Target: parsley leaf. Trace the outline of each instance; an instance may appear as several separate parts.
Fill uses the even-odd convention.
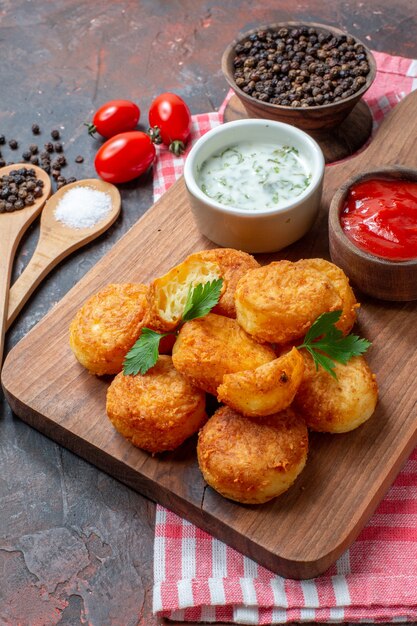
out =
[[[171,334],[177,334],[174,332],[161,334],[148,328],[144,327],[139,338],[127,354],[123,364],[123,371],[124,375],[130,375],[145,374],[150,368],[154,366],[158,359],[160,340],[164,337]],[[199,283],[194,287],[190,286],[182,318],[182,323],[205,316],[219,301],[223,282],[222,278],[203,284]]]
[[[312,357],[317,370],[319,365],[332,376],[337,379],[337,377],[334,371],[335,365],[335,361],[345,364],[353,357],[361,355],[368,349],[371,344],[370,342],[357,336],[352,334],[345,336],[335,325],[340,318],[342,311],[338,310],[320,315],[307,332],[303,343],[298,348],[303,348],[307,350]]]
[[[123,371],[124,375],[135,375],[139,373],[144,374],[152,367],[154,366],[158,358],[160,340],[169,333],[161,334],[154,331],[148,328],[143,327],[140,336],[126,356],[123,365]]]
[[[188,321],[205,316],[218,302],[220,297],[221,291],[223,284],[223,279],[220,278],[211,282],[197,284],[195,287],[190,286],[184,310],[182,316],[183,322]]]

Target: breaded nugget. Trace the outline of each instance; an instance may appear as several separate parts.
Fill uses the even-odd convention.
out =
[[[378,396],[378,391],[376,379],[363,356],[352,357],[346,365],[336,363],[335,372],[337,376],[337,381],[321,367],[316,370],[312,357],[304,350],[302,351],[305,361],[305,372],[303,380],[295,396],[293,406],[303,415],[309,428],[316,431],[334,433],[343,433],[355,429],[371,417],[375,409]]]
[[[217,262],[208,260],[200,253],[196,253],[186,258],[183,262],[173,268],[163,276],[156,279],[151,283],[148,296],[149,310],[149,324],[151,328],[159,332],[168,332],[174,330],[180,321],[184,310],[190,286],[195,286],[200,283],[204,284],[220,278],[221,274],[220,268]],[[223,284],[222,294],[226,288]]]
[[[339,294],[342,301],[342,314],[335,326],[345,335],[349,334],[356,320],[356,312],[359,305],[356,300],[355,296],[349,282],[349,280],[343,270],[334,264],[324,259],[318,258],[306,259],[299,261],[299,266],[310,267],[322,272],[328,277]]]
[[[234,319],[210,313],[204,317],[186,322],[180,331],[172,353],[174,366],[183,374],[189,378],[195,386],[215,395],[218,387],[222,383],[224,374],[255,368],[276,358],[275,354],[271,347],[259,344],[242,329]]]
[[[222,384],[218,387],[217,394],[219,400],[245,416],[265,416],[282,411],[291,404],[303,378],[304,366],[304,359],[297,349],[293,348],[290,352],[253,370],[248,370],[224,375]]]
[[[96,294],[89,298],[77,313],[70,326],[70,345],[78,361],[92,373],[98,375],[115,374],[121,371],[124,357],[139,337],[142,327],[146,325],[148,306],[147,301],[148,287],[142,284],[128,284],[110,284]]]
[[[305,423],[290,407],[281,413],[262,418],[244,417],[228,407],[223,407],[216,411],[199,433],[197,449],[198,462],[205,480],[214,489],[227,498],[246,504],[258,504],[263,503],[285,492],[293,483],[304,467],[306,462],[308,449],[308,435]]]
[[[235,300],[238,323],[250,334],[260,341],[282,344],[291,342],[303,337],[307,331],[321,313],[342,309],[342,300],[335,286],[323,272],[311,267],[305,267],[299,262],[292,262],[283,260],[249,271],[239,280],[235,294]]]
[[[170,356],[159,356],[157,363],[144,375],[126,376],[122,373],[116,376],[108,389],[106,407],[108,415],[116,430],[138,447],[153,453],[175,449],[202,426],[206,419],[204,392],[193,387],[186,378],[175,369]]]
[[[234,300],[234,296],[237,283],[241,277],[251,269],[259,267],[259,264],[254,257],[247,253],[242,251],[229,248],[213,248],[215,249],[206,250],[199,253],[206,262],[212,262],[217,263],[220,269],[220,275],[223,279],[224,283],[224,291],[218,303],[212,310],[212,312],[232,318],[236,318],[236,312]]]

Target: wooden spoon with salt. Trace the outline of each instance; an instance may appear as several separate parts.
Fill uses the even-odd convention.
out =
[[[43,181],[43,193],[41,197],[37,198],[33,204],[22,209],[11,212],[1,213],[0,216],[0,369],[3,360],[4,338],[6,328],[9,297],[9,288],[13,261],[18,245],[23,234],[39,214],[51,193],[51,182],[49,176],[40,168],[26,163],[21,164],[15,164],[0,168],[0,177],[4,175],[9,175],[11,171],[23,168],[35,170],[36,178]]]
[[[57,264],[74,251],[93,240],[110,227],[118,217],[121,207],[121,200],[119,191],[114,185],[97,179],[85,179],[64,186],[51,197],[44,207],[41,217],[39,242],[29,263],[23,272],[10,289],[6,329],[10,326],[36,288],[47,275]],[[92,226],[85,228],[78,228],[67,225],[56,218],[55,212],[59,203],[67,192],[76,187],[83,187],[108,194],[111,199],[111,209],[103,218]]]

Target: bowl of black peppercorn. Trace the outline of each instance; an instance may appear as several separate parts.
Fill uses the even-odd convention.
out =
[[[248,31],[230,44],[222,55],[222,71],[227,81],[242,103],[250,117],[270,119],[288,123],[307,131],[330,129],[340,125],[371,85],[376,76],[376,62],[371,52],[361,41],[340,29],[320,24],[303,24],[290,22],[273,24]]]

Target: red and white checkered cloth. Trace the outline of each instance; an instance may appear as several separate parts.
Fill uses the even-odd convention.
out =
[[[384,499],[355,542],[324,575],[312,580],[299,581],[286,579],[274,574],[161,506],[157,506],[154,551],[154,577],[153,608],[156,613],[177,621],[231,622],[242,624],[275,624],[291,622],[417,622],[417,448]],[[417,87],[417,61],[375,52],[378,69],[376,80],[365,98],[372,111],[376,127],[386,114],[408,93]],[[156,200],[181,175],[184,161],[161,148],[154,176],[154,192]],[[193,116],[192,142],[221,122],[227,97],[219,112]]]

